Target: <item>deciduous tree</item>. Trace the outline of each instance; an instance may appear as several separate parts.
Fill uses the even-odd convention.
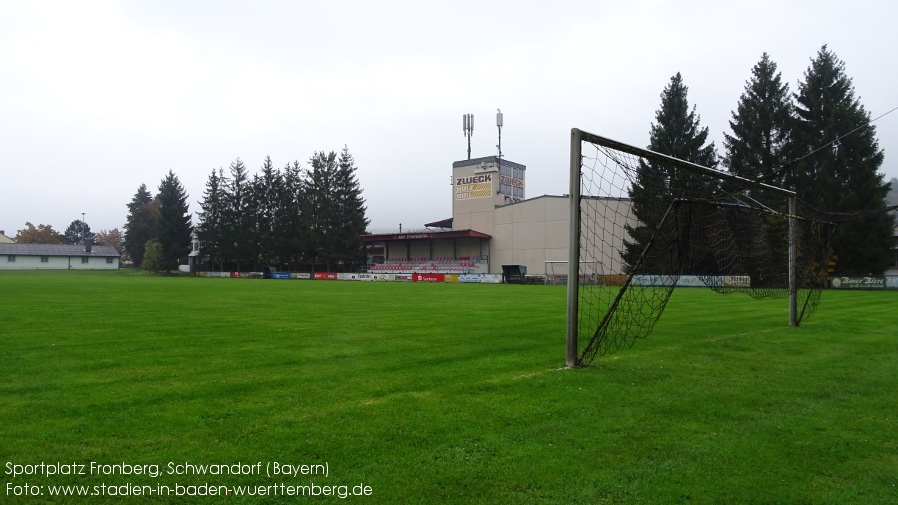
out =
[[[66,243],[65,237],[53,229],[51,225],[39,224],[36,228],[31,222],[26,222],[24,229],[18,230],[15,239],[16,242],[22,244],[62,244]]]
[[[123,251],[123,242],[124,240],[122,232],[117,228],[113,228],[112,230],[102,230],[96,234],[95,240],[98,244],[113,247],[120,253]]]

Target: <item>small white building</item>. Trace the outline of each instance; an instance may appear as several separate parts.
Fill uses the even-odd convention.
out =
[[[114,247],[98,245],[65,245],[0,243],[0,269],[8,270],[13,269],[47,269],[110,270],[119,269],[120,255]]]

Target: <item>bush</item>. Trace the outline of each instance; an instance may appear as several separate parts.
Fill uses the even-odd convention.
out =
[[[151,240],[146,242],[142,266],[141,264],[142,269],[156,273],[158,273],[162,270],[164,261],[164,252],[161,244],[155,240]]]

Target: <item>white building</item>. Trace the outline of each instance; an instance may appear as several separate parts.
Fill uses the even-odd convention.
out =
[[[39,269],[110,270],[119,269],[120,255],[114,247],[97,245],[60,245],[38,244],[0,243],[0,269],[8,270],[15,269]]]

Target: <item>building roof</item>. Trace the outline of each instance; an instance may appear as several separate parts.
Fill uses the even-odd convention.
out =
[[[85,252],[83,245],[32,244],[14,244],[0,243],[0,255],[43,256],[76,256],[81,257],[85,256],[100,257],[121,257],[118,252],[113,246],[93,245],[90,253]]]
[[[434,227],[447,229],[451,229],[453,224],[453,216],[445,219],[425,224],[424,226],[428,228]]]
[[[453,168],[468,166],[472,166],[490,163],[494,163],[498,165],[504,165],[526,170],[526,166],[522,164],[510,161],[505,158],[501,158],[497,156],[487,156],[489,157],[484,157],[453,162]]]

